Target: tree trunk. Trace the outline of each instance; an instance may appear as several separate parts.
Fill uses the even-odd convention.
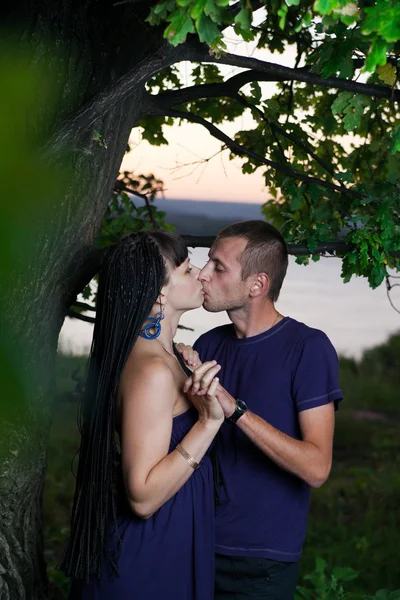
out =
[[[153,29],[149,32],[139,11],[127,5],[114,7],[112,1],[105,7],[95,0],[67,0],[55,3],[38,0],[24,3],[12,0],[1,7],[4,14],[1,27],[14,31],[20,39],[29,39],[33,60],[44,56],[49,63],[54,63],[55,44],[62,49],[58,67],[63,84],[58,89],[56,118],[43,124],[48,134],[121,76],[140,62],[142,71],[137,88],[130,97],[118,103],[104,116],[100,114],[86,129],[79,120],[71,130],[67,157],[69,180],[62,197],[53,198],[46,225],[35,238],[34,249],[23,273],[15,274],[13,288],[2,289],[2,305],[8,307],[5,325],[9,342],[7,349],[0,349],[11,357],[9,362],[15,367],[15,389],[23,390],[24,402],[4,418],[0,432],[4,442],[0,472],[0,600],[40,600],[49,597],[43,550],[42,523],[42,497],[46,465],[46,448],[51,416],[54,360],[59,332],[67,309],[82,283],[82,269],[106,209],[127,144],[131,128],[140,119],[143,80],[153,75],[155,58],[161,63],[159,33]],[[100,132],[107,148],[93,138],[93,130]],[[14,400],[11,396],[7,401],[11,407]]]

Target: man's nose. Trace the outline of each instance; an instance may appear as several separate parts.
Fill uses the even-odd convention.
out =
[[[198,279],[201,281],[205,281],[209,280],[208,264],[206,264],[200,271],[198,275]]]

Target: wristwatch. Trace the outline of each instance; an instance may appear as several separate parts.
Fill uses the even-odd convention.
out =
[[[233,424],[236,424],[239,419],[247,412],[248,408],[245,402],[239,399],[236,399],[236,406],[235,410],[232,415],[228,417],[227,421]]]

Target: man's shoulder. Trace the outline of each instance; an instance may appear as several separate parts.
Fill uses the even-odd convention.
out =
[[[296,321],[292,319],[291,343],[293,350],[293,354],[295,365],[300,361],[319,360],[327,360],[337,362],[337,353],[331,341],[325,332],[319,329],[307,325],[301,322]]]
[[[330,342],[330,341],[326,333],[319,329],[311,327],[304,323],[291,318],[290,322],[291,326],[290,334],[293,340],[295,340],[301,344],[314,344]]]
[[[200,347],[206,347],[212,344],[217,343],[223,339],[227,337],[232,335],[232,324],[226,324],[214,328],[201,335],[196,341],[194,346],[197,348]]]

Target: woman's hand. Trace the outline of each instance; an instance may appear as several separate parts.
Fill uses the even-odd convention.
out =
[[[194,370],[192,376],[188,378],[184,385],[184,391],[187,395],[199,413],[199,422],[205,422],[222,423],[224,420],[224,411],[215,396],[219,381],[216,375],[222,367],[214,361],[210,361],[202,364]]]
[[[181,355],[187,366],[191,368],[195,368],[201,365],[202,363],[199,357],[198,352],[194,350],[191,346],[183,344],[184,343],[179,343],[174,345],[178,351]]]

